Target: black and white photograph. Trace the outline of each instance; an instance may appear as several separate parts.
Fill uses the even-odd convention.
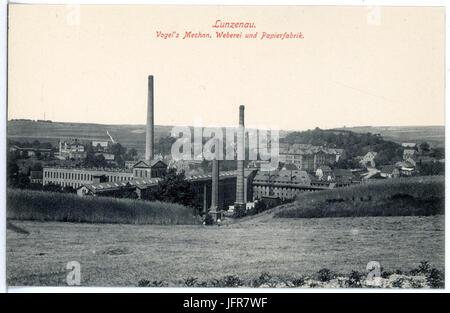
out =
[[[310,290],[445,290],[445,192],[446,6],[372,6],[362,5],[114,5],[9,3],[7,7],[7,67],[4,178],[6,286],[11,291],[32,287],[133,287],[151,291],[178,288],[213,291],[225,289],[303,292]],[[182,308],[209,308],[245,305],[238,298],[227,303],[205,302],[188,297]],[[253,298],[247,305],[264,307],[266,298]]]

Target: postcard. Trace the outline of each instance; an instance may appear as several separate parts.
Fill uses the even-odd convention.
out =
[[[9,4],[8,9],[6,212],[6,283],[8,287],[55,287],[232,288],[300,290],[318,289],[443,289],[445,280],[445,7],[332,6],[118,5],[81,5]],[[185,299],[184,307],[216,309],[221,306],[265,306],[266,298],[229,299],[225,302],[192,296]]]

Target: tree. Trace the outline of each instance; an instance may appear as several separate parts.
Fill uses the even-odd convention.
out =
[[[33,147],[37,149],[38,147],[39,149],[41,144],[38,140],[34,140],[31,145]]]
[[[344,159],[346,158],[340,158],[336,164],[335,166],[336,168],[347,169],[352,169],[361,168],[361,164],[359,162],[356,158],[350,158]]]
[[[19,168],[16,163],[15,161],[11,160],[8,159],[7,166],[7,180],[9,185],[14,185],[16,180],[19,175]]]
[[[195,192],[190,182],[186,180],[184,172],[177,173],[175,168],[170,168],[162,178],[158,185],[157,189],[151,193],[151,199],[157,200],[165,202],[178,203],[187,206],[194,206]]]
[[[426,142],[422,142],[419,146],[421,151],[425,152],[429,152],[430,150],[430,145]]]
[[[430,163],[419,163],[418,166],[419,171],[420,175],[426,176],[433,175],[444,175],[445,173],[445,164],[443,163],[437,162],[434,162]]]
[[[128,161],[135,160],[138,154],[135,148],[131,148],[126,155],[126,158],[124,158]]]
[[[438,159],[442,159],[445,158],[445,148],[435,148],[431,151],[430,156],[431,157]]]
[[[159,153],[163,155],[167,155],[171,153],[171,148],[173,144],[176,140],[176,138],[170,136],[166,136],[164,137],[160,137],[156,146],[158,150],[158,154]]]
[[[43,169],[42,164],[39,162],[35,163],[34,163],[32,167],[32,171],[42,171]]]

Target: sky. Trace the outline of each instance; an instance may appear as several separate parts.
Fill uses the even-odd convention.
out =
[[[294,130],[370,125],[375,126],[445,125],[445,7],[368,7],[278,6],[117,6],[9,5],[8,95],[8,118],[50,119],[54,121],[111,124],[145,124],[147,103],[147,76],[153,74],[155,86],[155,125],[170,125],[232,126],[238,124],[238,105],[246,106],[246,125]],[[302,33],[304,39],[215,39],[216,30],[212,25],[218,20],[254,23],[255,29],[219,29],[233,33],[285,33]],[[158,31],[169,33],[174,31],[183,36],[186,31],[211,33],[212,39],[164,39],[156,37]]]

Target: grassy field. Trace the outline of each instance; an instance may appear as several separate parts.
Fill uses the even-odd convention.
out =
[[[28,121],[8,121],[7,128],[7,137],[14,140],[30,142],[36,140],[43,142],[50,142],[58,147],[59,138],[71,137],[83,140],[109,140],[106,130],[113,136],[114,140],[120,143],[129,149],[134,148],[139,152],[143,152],[145,148],[145,125],[112,125],[102,124],[80,123],[70,123],[58,122],[48,123]],[[167,126],[155,125],[155,142],[158,142],[159,138],[169,136],[172,126]]]
[[[104,223],[145,224],[160,224],[164,225],[185,224],[198,224],[202,221],[193,215],[193,209],[176,204],[151,201],[153,202],[127,199],[121,199],[102,197],[87,197],[81,198],[74,194],[48,192],[16,189],[7,189],[7,219],[12,220],[56,221],[71,222]]]
[[[384,126],[386,127],[378,126],[358,126],[356,127],[348,127],[343,129],[361,133],[367,133],[380,134],[384,139],[393,141],[398,143],[409,142],[418,142],[416,143],[426,142],[430,143],[434,146],[439,147],[445,147],[445,126]]]
[[[427,176],[423,177],[401,178],[376,181],[359,185],[313,193],[304,193],[297,201],[284,205],[277,210],[275,217],[292,218],[346,217],[365,216],[426,216],[440,214],[444,214],[445,208],[445,193],[444,176]]]
[[[251,280],[265,272],[280,276],[289,276],[307,275],[326,268],[339,273],[349,273],[354,270],[364,272],[368,261],[378,261],[385,270],[399,270],[406,271],[416,267],[424,260],[440,270],[444,270],[444,217],[439,215],[426,217],[375,217],[296,219],[273,218],[273,212],[266,212],[255,217],[242,219],[238,222],[222,226],[181,225],[173,226],[152,225],[96,224],[25,221],[13,221],[15,229],[11,227],[7,230],[7,283],[14,286],[29,285],[64,286],[67,273],[65,266],[70,261],[78,261],[81,265],[81,284],[85,286],[137,286],[140,280],[163,281],[170,286],[183,286],[188,278],[192,277],[203,280],[230,275],[237,275],[243,280]]]

